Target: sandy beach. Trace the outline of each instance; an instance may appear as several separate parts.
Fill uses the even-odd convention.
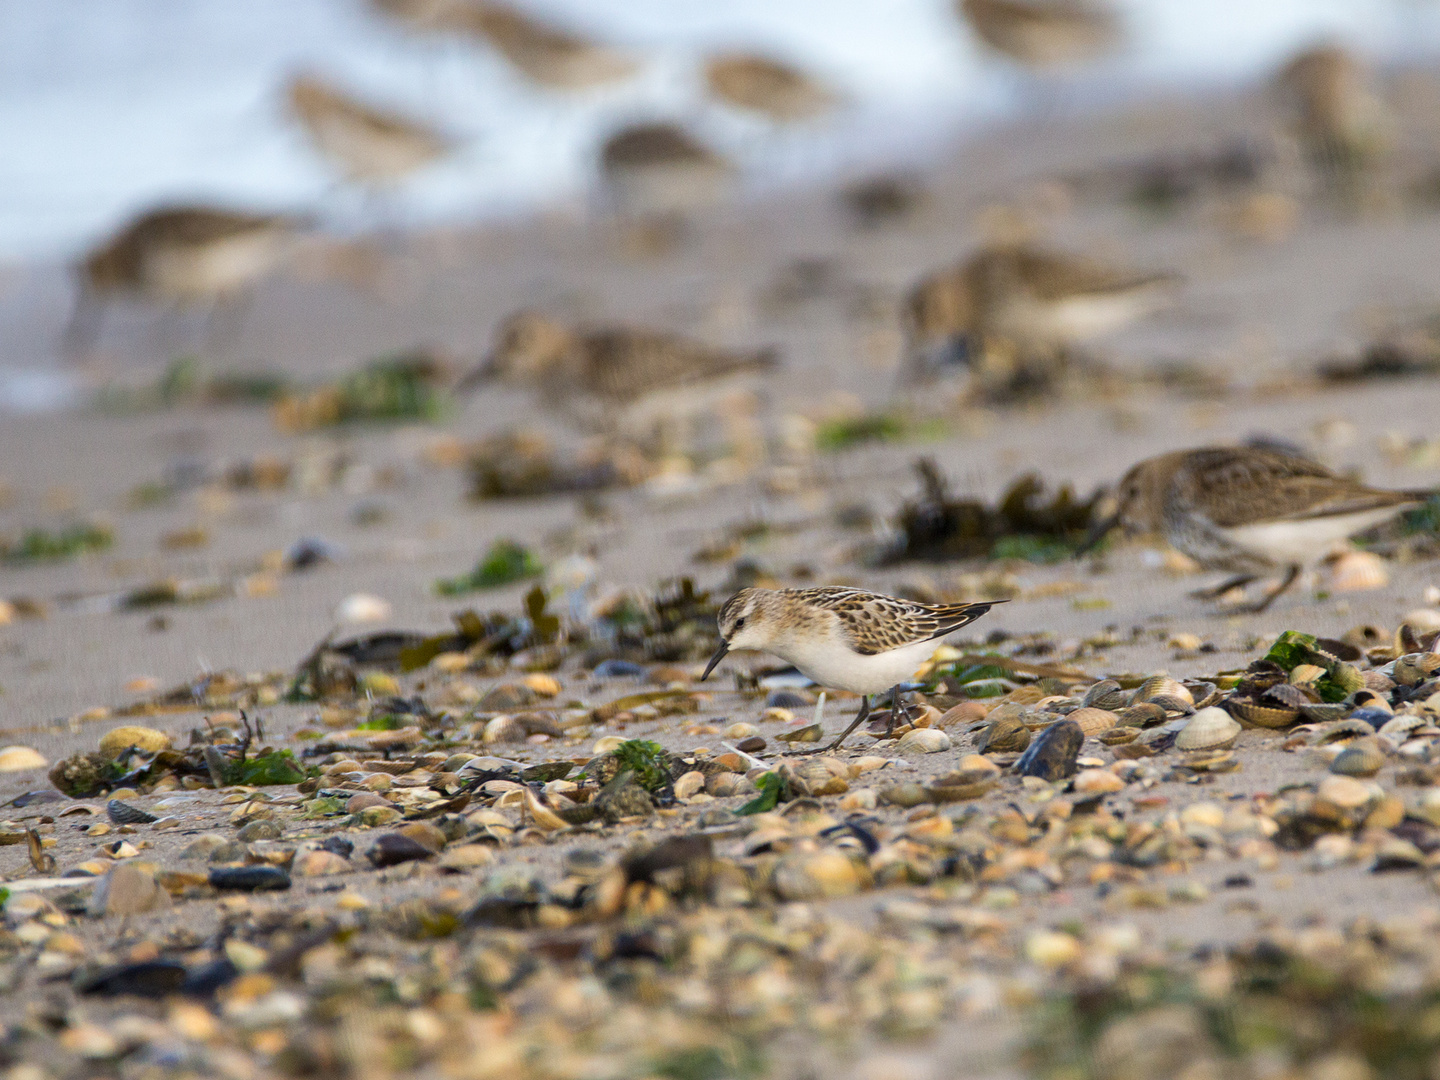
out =
[[[855,225],[839,200],[840,184],[719,207],[689,220],[673,250],[646,254],[621,222],[559,211],[540,220],[485,228],[425,231],[363,246],[312,237],[244,311],[238,332],[198,363],[203,374],[277,372],[311,387],[387,354],[424,349],[459,374],[491,350],[500,320],[523,307],[574,320],[670,329],[730,349],[776,347],[755,420],[771,455],[747,471],[704,465],[593,494],[473,501],[465,462],[467,446],[515,429],[546,431],[563,452],[578,434],[531,393],[490,386],[450,403],[436,420],[283,430],[269,405],[142,401],[176,357],[203,347],[199,320],[118,309],[80,375],[89,387],[110,387],[111,406],[7,417],[0,423],[0,536],[101,523],[113,539],[103,550],[0,566],[0,744],[31,746],[47,768],[0,774],[7,833],[39,825],[61,872],[106,856],[54,803],[11,804],[48,785],[47,767],[136,722],[170,734],[182,749],[208,713],[232,711],[203,704],[124,714],[163,692],[219,671],[281,685],[335,626],[347,596],[371,593],[391,606],[380,622],[339,628],[339,638],[387,629],[439,634],[464,609],[519,615],[533,579],[460,596],[437,595],[435,582],[463,574],[498,540],[526,546],[548,568],[577,561],[588,573],[590,598],[626,589],[649,595],[676,578],[722,597],[745,573],[787,584],[851,584],[925,598],[1003,588],[1012,600],[956,639],[961,652],[1043,637],[1031,662],[1067,666],[1079,688],[1104,678],[1169,674],[1179,680],[1245,670],[1285,629],[1338,639],[1359,627],[1440,619],[1436,562],[1421,556],[1384,562],[1385,584],[1338,592],[1321,570],[1258,615],[1233,614],[1187,593],[1218,575],[1183,573],[1147,544],[1112,544],[1100,557],[879,565],[866,555],[893,541],[897,512],[918,494],[917,458],[931,458],[956,494],[994,502],[1021,475],[1086,496],[1158,452],[1251,439],[1279,440],[1378,487],[1440,487],[1435,376],[1324,382],[1319,370],[1424,324],[1440,299],[1440,211],[1411,192],[1437,160],[1427,142],[1440,80],[1423,70],[1395,75],[1407,139],[1362,207],[1336,207],[1318,193],[1261,93],[1156,102],[995,127],[975,135],[917,178],[926,196],[914,212],[874,228]],[[1076,932],[1078,956],[1098,947],[1098,928],[1124,923],[1148,951],[1176,961],[1271,934],[1286,938],[1359,920],[1432,927],[1440,913],[1429,861],[1403,872],[1371,874],[1377,842],[1364,832],[1318,857],[1312,848],[1198,843],[1160,864],[1133,863],[1115,878],[1078,871],[1043,889],[980,871],[962,886],[890,880],[835,898],[754,901],[783,926],[810,917],[933,946],[942,908],[984,913],[996,926],[954,932],[966,978],[949,983],[935,1015],[912,1025],[864,1027],[851,1041],[798,1022],[753,1075],[1040,1075],[1014,1051],[1032,1024],[1027,1005],[1079,969],[1050,961],[1033,934]],[[1020,226],[1046,245],[1184,279],[1162,311],[1085,347],[1089,360],[1109,372],[1016,405],[965,403],[949,384],[896,404],[903,294],[924,273],[959,260],[998,229]],[[678,805],[643,827],[634,823],[495,846],[486,866],[445,873],[422,861],[377,872],[359,856],[384,829],[345,818],[355,868],[342,878],[296,876],[291,892],[218,899],[194,883],[176,885],[173,911],[90,918],[71,911],[64,932],[117,962],[145,941],[188,930],[193,955],[219,928],[362,896],[374,918],[418,897],[468,908],[487,881],[517,867],[555,881],[578,841],[615,860],[648,831],[650,841],[715,824],[742,796]],[[1287,790],[1325,779],[1326,763],[1309,740],[1266,730],[1245,730],[1225,771],[1176,772],[1183,763],[1173,749],[1143,763],[1150,772],[1106,797],[1121,832],[1201,803],[1260,810]],[[678,756],[720,746],[731,723],[755,725],[770,761],[792,725],[763,719],[764,698],[740,691],[731,675],[701,687],[693,659],[680,664],[696,713],[581,725],[549,740],[489,748],[524,762],[590,757],[597,738],[653,739]],[[18,270],[0,286],[0,317],[8,356],[50,356],[70,295],[56,269]],[[1250,146],[1263,164],[1257,179],[1222,192],[1204,188],[1160,210],[1136,202],[1134,177],[1160,163]],[[201,833],[235,834],[238,788],[194,787],[178,828],[124,833],[162,871],[205,871],[182,854]],[[303,1012],[227,1034],[241,1007],[219,1006],[211,1047],[232,1046],[230,1076],[299,1075],[277,1047],[326,1022]],[[494,687],[517,682],[524,671],[473,667],[394,674],[399,694],[463,716],[461,728],[506,711],[477,706]],[[34,1015],[26,997],[68,990],[80,960],[38,968],[11,915],[1,1013],[18,1025]],[[1044,798],[1010,774],[976,801],[935,808],[956,825],[982,830],[1015,813],[1042,822],[1045,805],[1081,799],[1059,782]],[[901,757],[875,775],[926,784],[975,753],[976,728],[950,728],[947,750],[899,755],[893,743],[860,734],[837,757]],[[324,701],[265,701],[268,740],[299,755],[342,739]],[[553,673],[563,688],[549,707],[578,716],[656,684],[595,678],[574,654]],[[918,420],[898,436],[837,449],[816,447],[813,432],[836,419],[897,410]],[[279,833],[261,844],[315,844],[339,820],[302,820],[286,805]],[[1431,759],[1391,757],[1376,779],[1414,815],[1424,788],[1398,784],[1400,773]],[[76,1036],[44,1074],[80,1075],[95,1062]],[[13,883],[35,874],[24,844],[0,850],[0,875]],[[423,1049],[428,1075],[503,1075]],[[123,998],[85,998],[84,1023],[101,1027],[129,1008]],[[874,828],[898,833],[919,821],[914,808],[881,802]],[[529,1024],[543,994],[535,985],[513,991],[515,1030]],[[641,1075],[527,1059],[534,1075]],[[311,978],[267,969],[268,993],[302,991]],[[330,555],[303,569],[284,556],[308,537]],[[748,840],[717,832],[716,855],[739,859]],[[453,1021],[448,1006],[417,993],[405,1005]],[[333,1060],[312,1074],[390,1076]],[[1120,759],[1097,739],[1081,753],[1108,769]],[[564,928],[506,930],[523,948]],[[829,700],[825,726],[833,733],[854,699]],[[126,797],[159,817],[164,789]],[[286,475],[274,484],[254,480],[258,464],[280,463]],[[336,704],[352,720],[363,717],[364,695]],[[843,819],[838,795],[821,797],[819,812]],[[157,1024],[170,1022],[160,1004],[133,1006]],[[33,1062],[39,1034],[6,1061]],[[893,782],[851,775],[849,792]],[[514,802],[498,802],[520,830],[527,820]],[[761,656],[740,656],[730,668],[764,667]],[[311,755],[323,768],[353,751]],[[81,799],[104,822],[99,793]]]

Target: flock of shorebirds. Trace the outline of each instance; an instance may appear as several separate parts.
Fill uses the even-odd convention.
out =
[[[1261,611],[1334,545],[1426,499],[1430,493],[1372,489],[1333,473],[1306,458],[1269,448],[1215,448],[1165,454],[1134,466],[1116,486],[1113,513],[1096,527],[1094,541],[1113,528],[1160,535],[1203,567],[1234,575],[1207,595],[1216,597],[1271,574],[1282,580],[1250,608]],[[1174,275],[1119,269],[1016,239],[984,247],[958,263],[926,274],[912,287],[899,316],[907,340],[901,385],[924,384],[949,370],[962,369],[983,392],[1044,380],[1079,344],[1133,322],[1163,303],[1178,281]],[[502,322],[491,357],[461,383],[467,389],[493,380],[531,388],[584,424],[604,424],[625,413],[673,414],[674,399],[759,374],[776,363],[772,353],[735,354],[660,331],[623,326],[572,326],[527,310]],[[744,590],[725,604],[718,619],[724,642],[705,675],[732,649],[763,650],[788,662],[819,684],[862,694],[861,712],[830,750],[867,717],[871,695],[891,691],[893,726],[907,680],[932,656],[942,638],[985,614],[993,604],[930,605],[852,589]],[[144,214],[83,260],[74,338],[90,337],[100,303],[121,294],[178,302],[213,300],[239,292],[274,267],[299,224],[290,218],[191,205]],[[628,78],[637,67],[632,57],[488,0],[375,0],[382,11],[421,32],[480,36],[527,77],[548,88],[576,89]],[[1318,173],[1349,176],[1381,152],[1388,138],[1389,117],[1359,63],[1341,48],[1310,49],[1283,68],[1276,85],[1288,101],[1293,133]],[[337,86],[307,74],[289,85],[290,110],[316,147],[353,182],[378,187],[393,184],[450,152],[449,140],[422,123],[356,100]],[[636,214],[677,214],[713,201],[734,173],[729,161],[677,124],[651,122],[616,131],[599,150],[599,166],[617,207]],[[1114,48],[1123,29],[1112,11],[1087,0],[960,0],[956,7],[983,45],[1034,68],[1077,63]],[[834,109],[841,97],[816,79],[771,57],[733,53],[709,58],[704,81],[715,98],[783,123]]]

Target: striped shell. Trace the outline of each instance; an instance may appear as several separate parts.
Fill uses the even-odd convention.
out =
[[[1386,755],[1380,741],[1371,735],[1353,740],[1335,759],[1331,764],[1330,771],[1336,774],[1367,778],[1375,775],[1385,763]]]
[[[1116,726],[1118,721],[1115,713],[1104,709],[1092,707],[1083,707],[1068,714],[1067,719],[1078,724],[1087,737],[1095,736]]]
[[[146,824],[155,822],[159,819],[154,815],[117,799],[112,799],[107,804],[107,813],[111,821],[117,824]]]
[[[992,722],[981,734],[977,742],[977,750],[982,753],[1008,752],[1021,752],[1028,747],[1031,737],[1029,729],[1021,719],[1014,715],[1004,715]]]
[[[1314,723],[1320,723],[1338,720],[1344,717],[1350,708],[1342,703],[1307,703],[1299,707],[1305,720]]]
[[[1230,712],[1243,724],[1278,730],[1290,727],[1297,723],[1301,715],[1299,709],[1278,705],[1269,705],[1242,699],[1232,699],[1229,705]]]
[[[1140,729],[1136,727],[1124,726],[1118,726],[1109,729],[1099,734],[1098,738],[1103,744],[1113,746],[1132,742],[1140,735]]]
[[[1347,695],[1365,687],[1367,683],[1367,676],[1352,664],[1341,662],[1334,665],[1330,673],[1331,680],[1344,690]]]
[[[1194,699],[1189,689],[1182,683],[1168,676],[1158,675],[1146,679],[1136,690],[1132,698],[1132,703],[1159,702],[1161,698],[1174,699],[1190,707],[1194,707]],[[1170,708],[1168,704],[1164,707]]]
[[[1151,727],[1164,723],[1167,718],[1167,712],[1163,707],[1151,702],[1147,702],[1142,704],[1132,705],[1120,711],[1117,715],[1117,722],[1122,725],[1143,728]]]
[[[1096,683],[1087,690],[1082,702],[1083,706],[1111,710],[1122,708],[1129,703],[1129,694],[1121,688],[1116,680],[1106,679]]]
[[[1290,673],[1290,682],[1296,685],[1305,685],[1312,684],[1327,674],[1327,669],[1318,665],[1301,663],[1297,665]]]

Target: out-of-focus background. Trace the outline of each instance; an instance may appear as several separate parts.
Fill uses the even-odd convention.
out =
[[[297,0],[196,4],[127,0],[102,5],[62,0],[49,4],[5,3],[0,44],[0,260],[0,409],[35,409],[73,400],[76,377],[51,366],[68,305],[65,269],[140,213],[158,205],[199,203],[300,215],[325,235],[350,236],[521,219],[538,215],[601,216],[615,208],[597,178],[603,144],[619,127],[647,121],[675,122],[731,161],[737,171],[730,197],[741,202],[889,165],[934,165],[977,130],[1023,117],[1059,117],[1158,95],[1228,93],[1262,84],[1285,60],[1311,44],[1339,41],[1368,61],[1391,67],[1419,62],[1440,46],[1440,6],[1424,0],[1281,0],[1271,3],[1134,0],[1114,6],[1113,38],[1061,57],[1060,72],[991,36],[958,4],[929,0],[709,4],[684,0],[615,4],[586,0],[547,0],[517,8],[449,0]],[[371,176],[320,144],[297,113],[292,92],[296,77],[309,77],[392,118],[413,121],[436,141],[432,152]],[[739,53],[777,60],[812,80],[825,99],[778,115],[727,99],[707,77],[707,62]]]

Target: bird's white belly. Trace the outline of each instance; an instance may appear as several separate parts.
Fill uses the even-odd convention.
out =
[[[911,679],[917,670],[932,657],[941,643],[938,639],[921,642],[883,653],[869,655],[857,653],[833,641],[820,641],[800,645],[779,656],[797,667],[800,671],[819,685],[864,694],[880,693]]]
[[[1402,508],[1389,507],[1349,514],[1295,521],[1271,522],[1218,530],[1236,546],[1261,554],[1277,565],[1296,564],[1307,565],[1317,560],[1353,535],[1395,516]]]

